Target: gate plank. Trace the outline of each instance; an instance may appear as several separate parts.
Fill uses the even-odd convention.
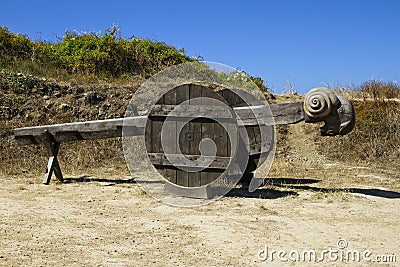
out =
[[[168,146],[172,153],[177,153],[177,149],[176,122],[171,120],[168,124],[169,125],[164,125],[166,132],[166,139],[171,141],[166,144],[163,145]],[[177,182],[177,171],[175,167],[173,166],[168,166],[168,163],[165,168],[165,174],[170,182],[176,184]],[[176,105],[176,90],[171,90],[165,94],[164,97],[164,104],[167,105]]]
[[[177,143],[177,144],[181,150],[182,155],[183,154],[188,154],[189,152],[189,147],[187,143],[189,141],[185,141],[185,133],[189,131],[189,124],[185,124],[182,120],[182,119],[177,118],[177,129],[181,128],[182,124],[183,126],[181,131],[179,134],[179,139]],[[189,99],[190,95],[189,94],[189,85],[183,85],[173,90],[176,90],[176,105],[178,105],[185,101]],[[188,186],[188,172],[187,172],[183,170],[177,169],[176,182],[179,185],[184,186]]]
[[[202,139],[209,138],[214,140],[215,137],[214,134],[216,122],[210,119],[205,119],[202,123],[201,127],[201,131]],[[208,184],[215,180],[220,176],[222,172],[220,171],[209,169],[207,169],[202,172],[201,173],[201,184],[204,185]],[[221,98],[216,98],[220,95],[215,94],[211,89],[203,87],[202,93],[202,97],[214,98],[220,100],[225,101]],[[219,146],[220,148],[220,145],[216,144],[218,149]],[[206,103],[202,103],[203,105]],[[217,153],[219,153],[218,150]]]
[[[202,123],[200,119],[195,119],[189,123],[189,130],[194,133],[193,134],[193,141],[190,142],[189,147],[189,153],[187,154],[196,155],[200,155],[199,145],[202,139],[201,138],[201,127]],[[199,172],[189,172],[188,175],[188,180],[189,178],[188,185],[190,187],[197,187],[201,186],[201,173]],[[190,95],[191,99],[199,97],[203,96],[202,95],[202,87],[198,85],[192,84],[190,86]],[[193,105],[192,101],[190,104]]]

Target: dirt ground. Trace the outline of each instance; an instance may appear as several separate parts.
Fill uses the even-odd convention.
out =
[[[101,169],[89,176],[67,176],[68,183],[60,184],[53,181],[49,186],[41,185],[41,176],[28,174],[24,177],[0,177],[0,266],[310,266],[400,266],[400,191],[398,166],[380,168],[370,165],[355,165],[329,161],[319,155],[312,144],[295,148],[293,139],[290,153],[278,155],[271,170],[267,185],[251,194],[237,188],[228,195],[208,205],[197,208],[183,208],[168,206],[145,194],[127,173],[122,174],[109,169]],[[290,136],[306,136],[300,127],[289,127]],[[318,262],[306,257],[315,251]],[[304,144],[307,140],[295,138],[296,142]],[[360,261],[351,255],[360,254]]]

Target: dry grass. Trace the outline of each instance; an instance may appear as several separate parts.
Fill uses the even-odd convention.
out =
[[[79,82],[79,78],[65,82],[57,83],[47,80],[38,79],[27,74],[18,75],[3,70],[1,77],[1,82],[6,85],[0,92],[0,174],[9,176],[28,175],[40,175],[44,173],[47,162],[47,153],[41,145],[25,146],[18,146],[12,136],[14,128],[30,126],[100,119],[123,117],[132,94],[141,84],[141,79],[114,80],[111,84],[105,82],[90,84],[87,80]],[[100,169],[111,168],[126,171],[122,150],[121,140],[117,139],[75,142],[62,144],[59,156],[60,163],[65,175],[86,174],[96,172]],[[15,87],[22,88],[19,94]],[[51,88],[45,92],[40,88]],[[100,111],[101,109],[105,114],[101,116]],[[47,95],[48,101],[43,96]]]
[[[361,98],[366,99],[371,98],[375,100],[394,99],[399,99],[400,97],[400,87],[397,83],[393,82],[388,82],[373,80],[366,82],[361,85],[355,90],[359,92]]]
[[[58,158],[64,175],[67,176],[96,175],[102,176],[107,170],[111,170],[112,174],[129,174],[126,167],[120,139],[108,139],[93,141],[89,140],[62,144]],[[48,155],[44,147],[39,145],[27,146],[19,146],[12,140],[9,147],[2,147],[2,150],[7,152],[1,154],[0,175],[5,176],[17,176],[22,175],[39,176],[44,174],[47,163]]]
[[[71,86],[85,86],[83,87],[92,86],[96,87],[103,86],[110,86],[114,87],[118,86],[123,87],[137,87],[137,85],[143,83],[145,79],[143,76],[130,73],[126,73],[116,77],[101,75],[74,73],[72,74],[63,69],[56,66],[52,66],[28,60],[24,61],[19,60],[3,61],[0,58],[0,68],[1,70],[13,73],[22,73],[26,75],[31,75],[35,77],[44,77],[47,79],[62,85]]]
[[[370,100],[358,100],[353,102],[356,114],[356,127],[351,133],[345,136],[338,136],[330,138],[317,138],[317,142],[321,145],[319,146],[321,153],[332,159],[337,159],[345,161],[362,162],[373,162],[377,163],[398,161],[400,158],[400,103],[396,101]]]

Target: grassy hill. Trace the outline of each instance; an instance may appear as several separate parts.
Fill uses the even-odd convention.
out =
[[[39,146],[18,147],[12,138],[12,129],[19,127],[77,121],[122,117],[133,92],[147,78],[155,73],[172,65],[197,60],[186,56],[183,49],[179,50],[162,42],[149,41],[134,37],[127,39],[121,37],[118,28],[114,27],[101,34],[95,33],[79,34],[75,32],[68,32],[56,43],[31,41],[27,36],[9,32],[6,27],[0,27],[0,174],[15,175],[30,173],[42,173],[46,157],[44,149]],[[378,164],[387,163],[398,164],[400,159],[400,87],[394,82],[368,81],[363,84],[352,88],[332,88],[350,98],[354,105],[357,116],[356,128],[349,135],[342,137],[319,137],[311,133],[310,126],[314,134],[317,126],[298,125],[305,129],[304,134],[310,134],[310,139],[318,145],[320,153],[330,160],[360,162]],[[69,174],[87,172],[99,166],[109,166],[116,169],[125,168],[120,141],[112,140],[87,141],[63,145],[60,156],[63,168]],[[287,142],[288,132],[285,125],[279,128],[278,151],[294,145]],[[262,91],[269,90],[260,77],[250,77]],[[301,96],[286,96],[285,102],[298,101]]]

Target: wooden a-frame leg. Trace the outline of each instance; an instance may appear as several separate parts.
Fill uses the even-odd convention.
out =
[[[57,156],[60,144],[59,142],[55,142],[51,144],[49,144],[52,148],[52,156],[50,156],[48,162],[46,172],[43,179],[43,184],[49,184],[51,179],[52,174],[54,173],[57,179],[61,182],[63,182],[63,176],[58,161]]]
[[[49,184],[51,179],[52,174],[54,173],[57,179],[61,182],[63,182],[63,177],[59,163],[57,157],[60,145],[60,143],[55,141],[52,135],[46,131],[44,135],[44,141],[49,154],[49,158],[47,166],[46,172],[43,179],[43,184]]]

